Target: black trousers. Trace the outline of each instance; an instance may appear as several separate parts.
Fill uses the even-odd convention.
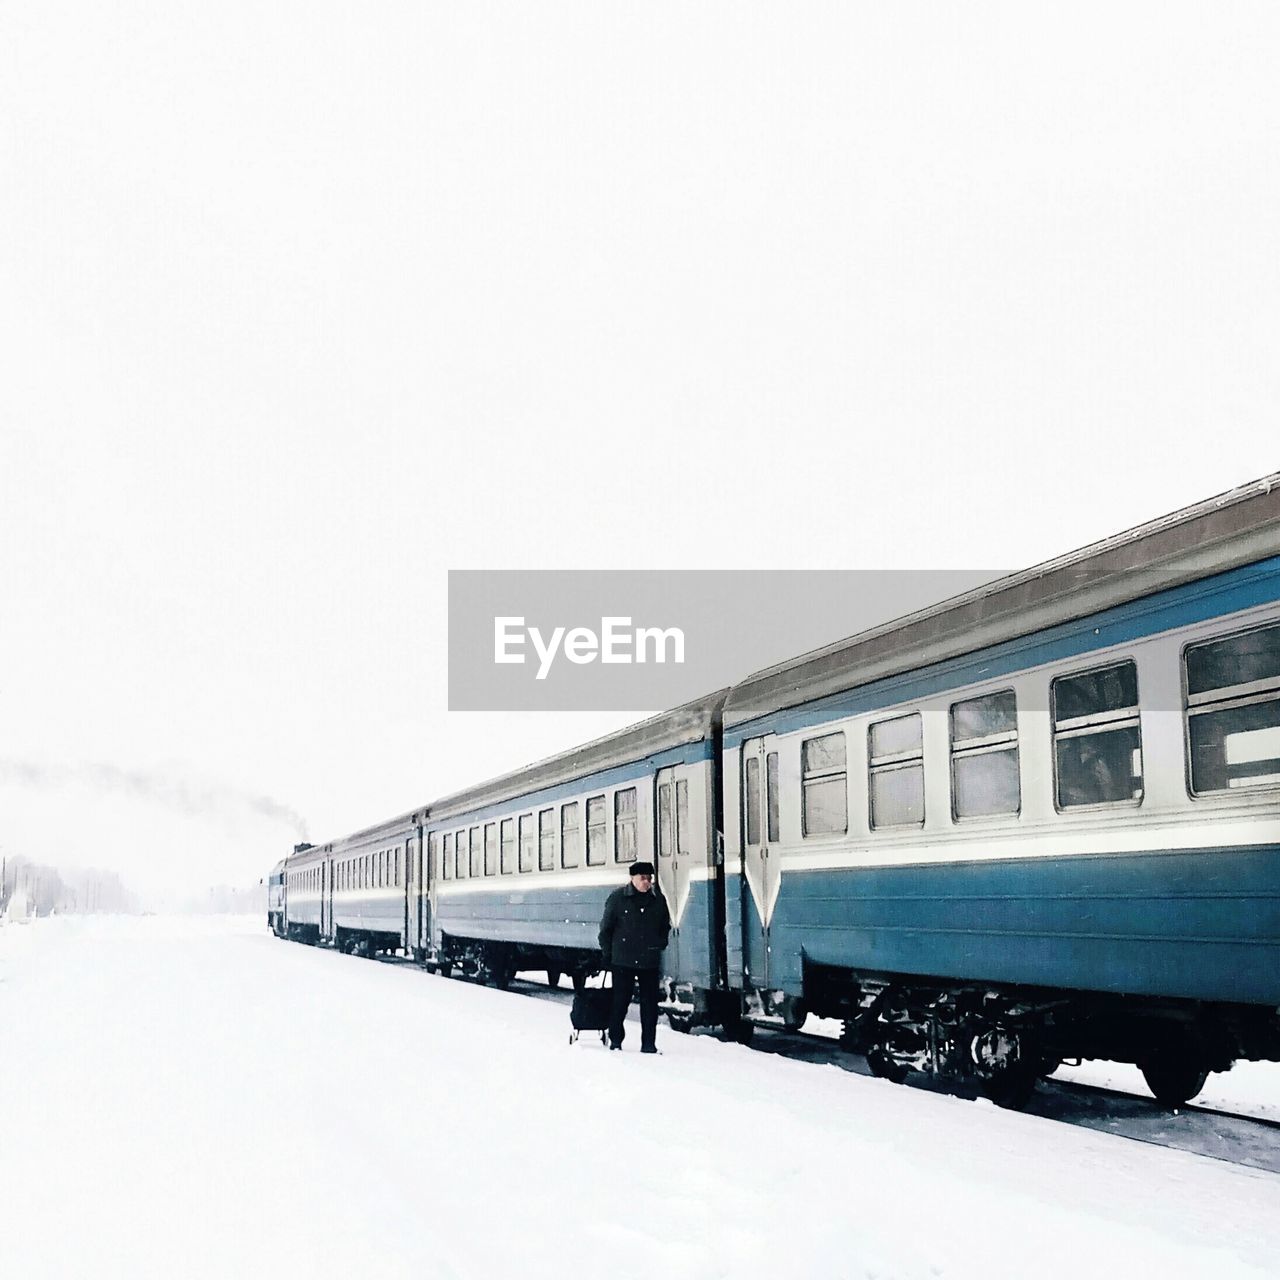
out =
[[[619,1046],[625,1037],[624,1022],[635,989],[638,984],[641,1023],[642,1047],[655,1047],[658,1012],[658,985],[659,973],[657,969],[634,969],[614,967],[612,971],[613,1004],[609,1033],[610,1042]]]

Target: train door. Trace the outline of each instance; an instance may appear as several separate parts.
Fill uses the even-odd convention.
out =
[[[431,947],[431,892],[434,876],[438,838],[435,833],[431,833],[425,840],[420,836],[418,846],[417,926],[418,930],[419,947],[425,952]]]
[[[410,956],[418,943],[414,929],[416,922],[416,913],[413,908],[414,899],[417,893],[418,838],[411,834],[405,841],[404,855],[403,880],[399,882],[402,891],[401,910],[401,929],[405,954]],[[396,852],[397,864],[400,852]],[[397,878],[400,870],[397,865]]]
[[[334,933],[334,910],[333,893],[334,869],[332,860],[326,860],[320,864],[321,896],[321,908],[320,933],[322,937],[331,937]]]
[[[664,963],[667,973],[674,977],[689,973],[692,957],[686,954],[686,943],[681,930],[690,891],[690,874],[693,861],[693,829],[689,801],[691,772],[688,766],[680,765],[660,770],[656,776],[655,806],[657,855],[656,863],[658,883],[670,911],[672,930]]]
[[[781,870],[778,858],[780,835],[780,798],[779,759],[775,738],[771,735],[744,741],[741,753],[743,872],[747,883],[743,898],[743,946],[744,958],[754,986],[762,988],[769,986],[770,923],[779,888]]]

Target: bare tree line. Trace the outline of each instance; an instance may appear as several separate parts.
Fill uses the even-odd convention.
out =
[[[139,909],[138,902],[114,872],[98,869],[59,870],[17,855],[0,855],[0,916],[41,917],[53,914],[134,913]]]

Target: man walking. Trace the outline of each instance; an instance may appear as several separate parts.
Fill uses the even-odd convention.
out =
[[[624,1020],[635,989],[638,983],[641,1020],[641,1053],[656,1053],[656,1031],[658,1011],[658,984],[661,955],[667,944],[670,927],[669,911],[665,899],[654,887],[654,866],[644,861],[630,865],[629,882],[611,893],[606,903],[599,931],[599,945],[605,964],[612,970],[613,1000],[609,1036],[611,1049],[620,1050],[624,1036]]]

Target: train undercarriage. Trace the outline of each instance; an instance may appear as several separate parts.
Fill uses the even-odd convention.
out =
[[[581,988],[588,978],[601,971],[600,955],[577,949],[463,938],[445,934],[435,957],[428,957],[424,952],[416,957],[430,969],[445,976],[455,976],[504,989],[508,987],[517,972],[544,971],[550,985],[557,986],[562,976],[570,977],[575,989]]]
[[[1067,1062],[1096,1059],[1136,1064],[1159,1102],[1180,1107],[1199,1093],[1210,1072],[1226,1071],[1239,1059],[1280,1060],[1280,1011],[1265,1008],[1085,992],[967,984],[898,975],[867,975],[810,965],[806,970],[803,1003],[784,996],[779,1005],[844,1020],[843,1046],[864,1054],[874,1075],[901,1082],[913,1071],[976,1085],[1001,1106],[1025,1106],[1040,1079]]]

